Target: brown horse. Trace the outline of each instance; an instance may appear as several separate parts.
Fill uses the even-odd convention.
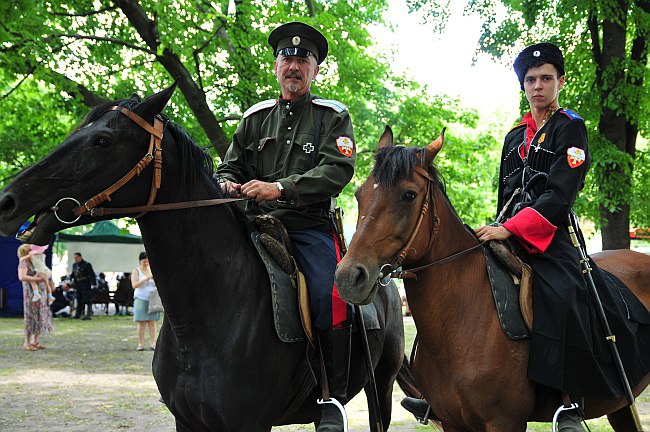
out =
[[[413,367],[417,383],[446,431],[498,432],[525,431],[528,421],[551,421],[558,395],[535,384],[526,377],[529,342],[509,340],[500,327],[489,285],[484,256],[473,233],[465,227],[446,195],[432,164],[443,143],[443,135],[422,150],[393,147],[391,130],[387,127],[379,142],[380,155],[372,175],[356,192],[359,208],[357,228],[347,254],[337,269],[336,282],[343,299],[355,303],[366,303],[373,296],[377,280],[387,275],[384,262],[411,268],[450,257],[417,273],[417,279],[405,279],[406,293],[419,336],[419,343]],[[592,256],[598,265],[614,274],[630,287],[646,307],[650,307],[650,257],[627,250],[608,252]],[[635,431],[625,399],[612,401],[585,401],[586,417],[593,418],[607,414],[615,431]],[[639,395],[650,381],[649,374],[632,390]]]

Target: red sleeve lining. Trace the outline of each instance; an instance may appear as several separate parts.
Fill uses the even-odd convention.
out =
[[[502,225],[515,236],[529,253],[534,254],[539,254],[544,253],[550,244],[558,228],[551,223],[537,211],[531,207],[527,207],[522,210]]]

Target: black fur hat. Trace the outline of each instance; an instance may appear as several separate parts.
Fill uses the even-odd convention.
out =
[[[551,43],[545,42],[526,47],[517,57],[514,62],[514,69],[520,82],[521,90],[524,90],[523,81],[528,70],[532,67],[537,67],[547,63],[554,65],[558,71],[560,77],[565,74],[564,65],[564,57],[559,47]]]

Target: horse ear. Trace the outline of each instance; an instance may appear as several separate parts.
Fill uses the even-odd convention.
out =
[[[178,84],[179,77],[171,86],[159,92],[148,97],[135,108],[135,112],[145,119],[150,120],[154,117],[162,112],[172,96]]]
[[[446,129],[446,127],[442,129],[442,130],[439,136],[430,144],[424,148],[425,154],[425,166],[428,166],[432,164],[434,159],[442,147],[444,142],[444,136]]]
[[[137,93],[133,93],[130,99],[131,99],[139,103],[141,102],[141,98],[140,97]]]
[[[389,125],[386,125],[385,129],[382,135],[379,140],[378,145],[378,149],[384,148],[385,147],[389,147],[393,146],[393,135],[392,130]]]

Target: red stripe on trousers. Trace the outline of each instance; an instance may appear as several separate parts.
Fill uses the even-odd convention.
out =
[[[343,323],[347,320],[347,306],[346,302],[342,300],[340,296],[337,288],[336,283],[334,283],[331,296],[332,302],[332,328],[341,328]],[[341,253],[338,236],[334,233],[332,233],[334,241],[335,247],[336,259],[337,265],[341,259]]]

